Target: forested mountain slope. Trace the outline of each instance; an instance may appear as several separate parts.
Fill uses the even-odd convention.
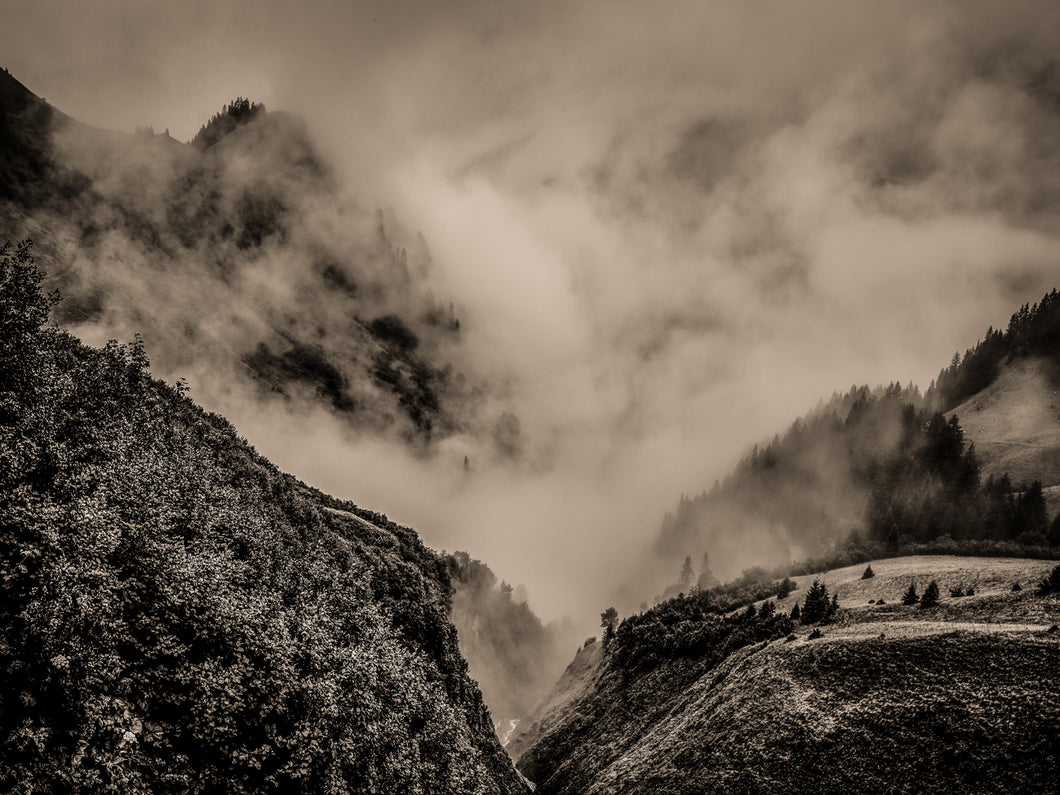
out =
[[[705,552],[716,570],[728,577],[753,564],[768,566],[828,554],[838,561],[844,549],[852,559],[914,551],[917,545],[961,546],[971,553],[1060,555],[1060,500],[1055,499],[1060,477],[1060,299],[1055,289],[1034,306],[1025,306],[1013,315],[1006,332],[988,329],[982,341],[962,355],[957,355],[922,395],[917,386],[856,387],[821,404],[767,444],[756,446],[724,481],[692,498],[682,497],[675,511],[665,516],[655,544],[656,557],[670,570],[668,596],[683,590],[675,580],[684,557],[698,562]]]
[[[870,573],[863,565],[796,579],[794,593],[758,602],[733,613],[720,612],[707,592],[669,600],[621,622],[600,656],[559,689],[518,763],[540,793],[847,792],[959,791],[964,792],[1049,792],[1054,786],[1060,728],[1060,635],[1055,628],[1060,615],[1060,568],[1052,561],[947,557],[919,557],[872,561]],[[821,617],[806,620],[815,597],[823,604]],[[901,604],[911,585],[924,603]],[[796,604],[801,618],[790,618]],[[1036,587],[1045,579],[1052,589]]]
[[[5,247],[0,261],[0,789],[15,792],[453,792],[518,793],[526,789],[499,744],[478,690],[469,678],[448,616],[451,594],[445,563],[405,527],[310,489],[257,455],[223,418],[202,411],[177,389],[151,378],[143,342],[93,349],[44,324],[50,304],[37,290],[42,274],[29,263],[28,250]]]

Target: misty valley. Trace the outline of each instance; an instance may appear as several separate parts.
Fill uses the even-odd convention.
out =
[[[655,15],[585,1],[556,9],[455,7],[310,4],[298,21],[269,3],[249,29],[224,3],[194,19],[112,8],[59,23],[28,8],[10,16],[69,45],[86,82],[63,90],[55,57],[12,44],[0,87],[0,790],[15,793],[646,793],[1055,792],[1060,753],[1060,113],[1059,13],[1021,0],[1018,11],[987,2],[860,12],[842,4],[773,13],[688,5]],[[74,23],[127,36],[129,54],[101,59]],[[220,102],[171,99],[179,91],[237,91]],[[259,38],[288,48],[259,62]],[[128,105],[125,91],[163,93]]]

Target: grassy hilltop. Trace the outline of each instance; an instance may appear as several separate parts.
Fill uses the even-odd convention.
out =
[[[697,595],[670,600],[621,623],[603,655],[590,644],[571,668],[560,693],[540,710],[514,747],[524,750],[518,766],[545,793],[602,793],[781,792],[1047,791],[1054,780],[1060,732],[1060,597],[1039,592],[1037,584],[1055,568],[1055,561],[951,557],[906,557],[872,562],[873,577],[863,579],[864,565],[795,578],[796,591],[725,615],[697,610]],[[805,598],[814,579],[838,596],[838,609],[826,623],[810,626],[791,620],[789,610]],[[901,604],[910,583],[922,594],[933,579],[942,589],[937,607]],[[973,596],[950,596],[950,589],[973,589]]]

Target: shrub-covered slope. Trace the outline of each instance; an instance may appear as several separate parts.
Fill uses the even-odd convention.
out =
[[[49,305],[36,290],[40,277],[24,252],[5,249],[0,257],[0,790],[26,792],[522,792],[525,787],[498,743],[479,692],[468,677],[448,615],[449,589],[445,566],[410,530],[309,489],[256,454],[223,418],[203,412],[181,392],[149,377],[143,344],[89,349],[64,332],[41,327]]]
[[[1052,791],[1060,755],[1060,636],[1052,626],[1060,616],[1060,598],[1039,593],[1034,579],[1056,566],[1054,562],[918,558],[872,562],[877,576],[865,580],[845,570],[820,575],[840,597],[838,613],[821,627],[802,626],[761,607],[723,617],[701,610],[698,595],[670,600],[622,622],[605,654],[591,671],[580,671],[574,699],[560,699],[518,766],[545,793],[603,793],[795,792]],[[931,560],[944,560],[941,604],[937,607],[901,606],[897,600],[913,578],[924,591]],[[982,591],[971,597],[949,596],[949,588],[974,584]],[[885,604],[866,604],[865,594],[886,593]],[[786,600],[785,610],[807,590],[801,588]],[[1023,590],[1010,588],[1022,578]]]

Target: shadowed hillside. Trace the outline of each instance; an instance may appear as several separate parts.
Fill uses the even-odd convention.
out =
[[[448,621],[451,592],[445,564],[410,531],[372,513],[312,490],[260,457],[223,418],[200,410],[183,392],[150,377],[143,341],[93,350],[58,329],[42,328],[51,302],[37,291],[42,275],[30,263],[26,246],[0,250],[0,723],[0,789],[19,792],[343,792],[523,792],[525,788],[501,748]]]

